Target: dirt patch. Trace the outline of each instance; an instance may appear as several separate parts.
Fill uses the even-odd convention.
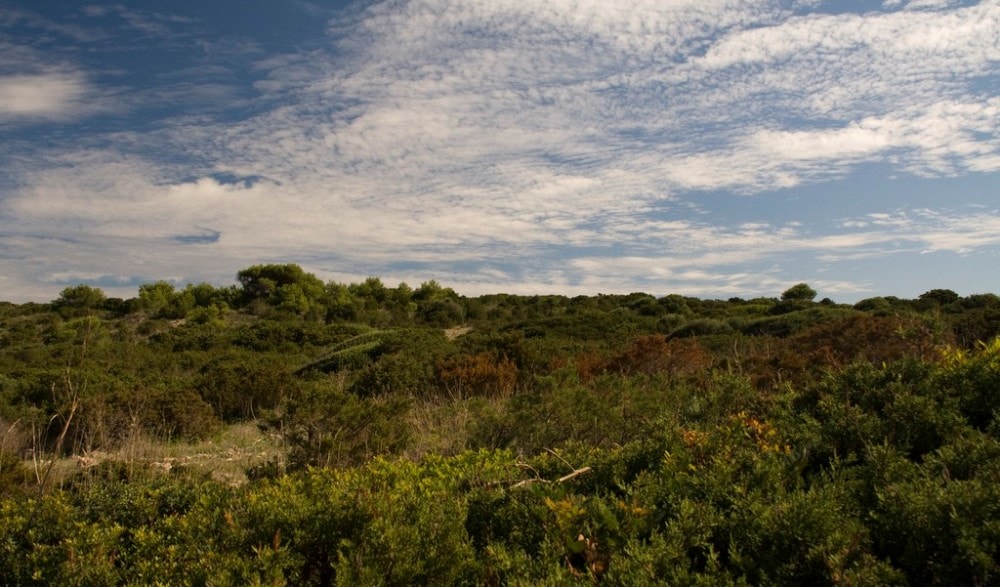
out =
[[[472,330],[472,326],[461,326],[452,328],[445,329],[445,335],[448,340],[452,340],[469,332]]]

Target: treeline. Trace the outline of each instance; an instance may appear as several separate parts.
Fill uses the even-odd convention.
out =
[[[503,294],[465,297],[431,279],[415,289],[403,282],[392,288],[373,276],[360,283],[324,282],[294,264],[255,265],[237,273],[238,285],[221,288],[205,283],[178,288],[165,280],[140,286],[137,297],[129,299],[107,298],[99,288],[83,285],[67,288],[50,304],[3,304],[3,315],[21,315],[55,310],[64,318],[98,313],[107,318],[141,315],[150,319],[181,319],[199,324],[217,323],[231,311],[270,320],[365,324],[373,327],[450,326],[469,324],[502,328],[516,322],[549,319],[553,324],[536,325],[563,327],[572,337],[604,338],[618,330],[664,333],[676,337],[737,332],[752,335],[766,334],[784,336],[850,310],[876,316],[933,316],[964,348],[997,335],[1000,315],[1000,298],[990,293],[961,296],[948,289],[933,289],[912,300],[892,296],[867,298],[851,306],[836,303],[827,298],[815,303],[816,292],[806,284],[795,285],[776,298],[705,300],[673,294],[658,298],[646,293],[568,297],[559,295],[521,296]],[[626,322],[616,330],[603,330],[614,317]],[[587,318],[598,319],[589,332],[577,330],[587,324]]]
[[[849,306],[824,299],[803,283],[773,298],[706,300],[675,295],[462,296],[434,282],[388,287],[375,277],[358,284],[325,283],[295,265],[258,265],[239,272],[237,286],[147,284],[131,300],[111,299],[87,285],[68,288],[50,304],[0,305],[0,492],[0,584],[570,584],[595,581],[617,584],[995,584],[1000,580],[1000,298],[990,293],[963,297],[941,288],[911,300],[879,296]],[[161,442],[209,437],[229,424],[251,421],[281,441],[286,456],[247,468],[247,483],[236,488],[180,467],[169,475],[113,460],[58,476],[50,465],[60,455],[109,452],[140,437]]]
[[[313,322],[357,322],[377,326],[429,325],[440,326],[462,323],[468,311],[476,312],[476,304],[431,280],[414,289],[403,283],[394,288],[387,287],[377,276],[360,283],[344,284],[333,282],[326,283],[294,264],[254,265],[237,273],[238,285],[221,288],[205,283],[178,288],[170,282],[160,281],[139,286],[137,297],[129,299],[107,298],[100,289],[83,284],[65,289],[51,306],[65,316],[79,315],[101,310],[111,316],[142,314],[146,317],[164,319],[184,319],[200,324],[216,322],[232,311],[273,320],[303,320]],[[45,305],[26,304],[28,311],[43,310]]]

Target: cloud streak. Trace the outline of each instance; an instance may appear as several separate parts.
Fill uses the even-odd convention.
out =
[[[31,75],[16,75],[0,76],[0,119],[27,118],[60,119],[76,113],[83,108],[83,100],[88,92],[88,87],[81,75],[62,73],[43,73]]]

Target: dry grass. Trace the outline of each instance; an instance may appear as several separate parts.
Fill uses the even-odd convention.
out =
[[[166,474],[183,471],[206,476],[216,481],[234,485],[247,482],[246,471],[249,467],[276,459],[283,464],[285,460],[285,451],[277,437],[262,432],[254,422],[229,425],[211,438],[196,442],[176,442],[166,443],[138,434],[126,441],[119,449],[110,452],[95,451],[58,460],[53,467],[52,482],[59,485],[81,470],[89,469],[110,461],[124,464],[130,477],[151,474]],[[31,468],[37,464],[27,463]]]
[[[424,402],[414,405],[408,413],[407,422],[413,435],[406,456],[417,461],[428,453],[447,455],[457,454],[469,447],[468,426],[473,415],[468,407],[467,402],[453,402],[449,400],[442,400],[435,402]]]
[[[501,396],[455,399],[442,398],[436,401],[416,402],[408,412],[406,423],[412,434],[411,441],[404,455],[412,460],[418,460],[429,454],[446,455],[454,455],[480,444],[484,440],[475,438],[476,421],[488,414],[503,414],[507,409],[506,400]]]

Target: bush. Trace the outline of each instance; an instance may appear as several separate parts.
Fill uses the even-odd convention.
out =
[[[868,531],[852,508],[851,499],[834,487],[820,486],[806,491],[799,491],[769,499],[758,496],[739,506],[730,531],[732,537],[729,553],[733,566],[753,584],[802,585],[835,585],[859,580],[867,584],[905,584],[900,573],[870,554]]]
[[[219,418],[228,421],[242,420],[254,418],[259,412],[274,408],[286,397],[293,393],[298,384],[287,367],[284,358],[234,351],[218,357],[202,367],[195,383],[198,392],[205,402],[213,407]]]
[[[707,318],[693,320],[676,329],[667,336],[671,339],[731,333],[733,329],[729,324],[720,320]]]
[[[997,549],[1000,544],[1000,492],[994,480],[977,479],[950,481],[946,479],[923,477],[912,481],[889,484],[878,491],[879,502],[873,516],[873,533],[879,551],[903,571],[911,584],[934,585],[984,585],[996,583],[1000,576]]]
[[[471,396],[509,396],[513,394],[518,380],[518,372],[515,363],[506,357],[498,357],[491,353],[484,353],[472,355],[463,354],[449,356],[439,361],[437,367],[437,380],[449,397],[460,398]]]
[[[286,403],[284,410],[271,421],[271,426],[281,433],[289,448],[288,465],[290,469],[300,469],[310,466],[348,466],[363,463],[378,455],[399,454],[406,446],[410,436],[408,428],[403,424],[409,401],[399,396],[362,398],[340,390],[326,382],[319,381],[307,384]]]
[[[0,499],[6,496],[16,495],[24,491],[33,480],[33,476],[27,466],[23,463],[21,459],[6,450],[0,449]]]
[[[986,429],[1000,412],[1000,393],[996,393],[1000,386],[1000,337],[989,343],[980,345],[980,350],[969,354],[957,350],[948,356],[943,370],[935,383],[958,400],[961,411],[971,425],[982,430]]]

